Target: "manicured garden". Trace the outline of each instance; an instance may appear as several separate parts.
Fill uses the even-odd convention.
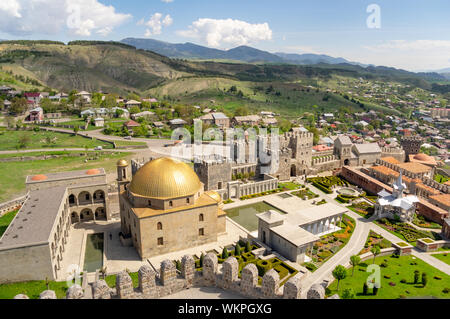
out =
[[[432,254],[432,256],[448,264],[449,266],[450,264],[450,253],[444,253],[442,254]],[[450,249],[446,248],[449,250],[450,250]]]
[[[375,258],[375,263],[381,267],[380,289],[375,289],[375,295],[373,288],[363,287],[370,274],[367,270],[373,259],[366,260],[355,267],[354,274],[351,266],[347,271],[344,278],[340,280],[339,287],[339,291],[337,290],[338,280],[334,281],[326,290],[327,297],[337,293],[342,297],[361,299],[390,299],[422,297],[450,298],[450,276],[442,272],[419,259],[412,256],[402,256],[390,255],[392,256],[379,257]]]
[[[366,202],[364,201],[360,201],[362,202],[352,204],[352,205],[346,207],[361,216],[367,219],[369,219],[374,213],[374,207]]]
[[[9,212],[4,215],[1,217],[0,218],[0,238],[6,230],[18,212],[18,210],[14,210],[14,211]]]
[[[231,245],[223,249],[222,253],[217,253],[218,263],[221,264],[230,256],[234,256],[237,260],[239,264],[239,268],[238,277],[241,278],[242,269],[247,265],[251,263],[255,264],[258,270],[258,283],[262,284],[262,278],[267,271],[274,269],[279,274],[280,280],[280,286],[284,285],[291,277],[296,275],[298,271],[276,257],[264,260],[256,257],[252,251],[259,248],[257,245],[252,245],[248,242],[239,241],[236,245]],[[198,258],[194,256],[195,262],[195,267],[197,271],[202,271],[204,255],[203,254]],[[174,261],[178,270],[181,270],[181,262],[178,260]]]
[[[437,239],[439,240],[440,238],[439,234],[429,231],[425,231],[419,230],[408,224],[399,221],[383,218],[374,222],[377,224],[398,237],[414,246],[416,245],[416,240],[424,238],[430,238],[434,240]]]
[[[424,228],[437,229],[441,229],[442,227],[441,225],[429,220],[425,217],[421,215],[417,215],[417,213],[414,217],[413,222],[414,225]]]
[[[388,240],[384,238],[380,235],[376,233],[371,230],[369,234],[364,247],[360,254],[363,254],[369,252],[376,246],[380,247],[380,249],[388,248],[392,246],[392,243]]]
[[[291,193],[291,194],[300,198],[304,200],[309,200],[314,198],[318,198],[319,196],[320,195],[316,194],[313,192],[308,188],[304,188],[297,191]]]
[[[280,188],[277,188],[277,189],[266,191],[259,193],[254,194],[246,195],[240,197],[240,200],[244,200],[261,197],[263,196],[270,195],[278,193],[285,191],[284,190]]]
[[[349,186],[350,184],[346,181],[336,176],[329,176],[325,177],[317,177],[309,178],[306,180],[314,185],[312,186],[314,186],[327,194],[332,194],[333,192],[332,188],[335,186]]]
[[[344,214],[341,225],[339,225],[342,229],[336,232],[321,237],[320,241],[316,242],[313,247],[312,251],[308,251],[307,254],[311,259],[311,261],[303,265],[311,271],[315,271],[318,268],[347,244],[355,227],[355,220]]]
[[[287,191],[288,190],[295,190],[303,187],[304,186],[295,182],[285,182],[283,183],[279,183],[279,187],[282,188]]]

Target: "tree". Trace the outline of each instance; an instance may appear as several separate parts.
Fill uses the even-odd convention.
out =
[[[24,113],[27,109],[28,105],[27,100],[24,98],[14,98],[12,101],[12,103],[10,109],[11,113],[16,114],[20,114]]]
[[[337,289],[339,292],[339,285],[340,281],[346,278],[347,274],[347,270],[344,266],[340,265],[339,265],[333,270],[332,274],[334,278],[338,281],[337,285]]]
[[[367,295],[368,291],[368,286],[366,282],[364,282],[363,289],[363,295]]]
[[[19,148],[25,148],[31,141],[30,137],[27,135],[23,135],[19,138],[19,142],[18,144]]]
[[[238,242],[235,247],[235,256],[240,256],[241,254],[241,247]]]
[[[200,257],[200,267],[203,267],[204,254],[202,253]]]
[[[249,239],[246,243],[246,248],[245,246],[246,249],[245,250],[246,252],[250,252],[251,250],[251,245]]]
[[[229,256],[228,249],[227,251],[226,247],[224,247],[222,253],[222,259],[227,259]]]
[[[374,256],[373,260],[373,264],[375,263],[375,259],[377,255],[379,255],[381,251],[379,246],[378,245],[374,245],[376,246],[372,247],[371,252],[372,252]]]
[[[77,135],[79,131],[79,126],[77,125],[75,125],[73,129],[74,135]]]
[[[414,273],[414,284],[417,284],[419,280],[420,274],[421,273],[417,270],[415,270]]]
[[[352,275],[353,277],[355,267],[359,265],[361,261],[360,257],[358,255],[354,255],[350,257],[350,263],[353,267],[352,271]]]
[[[424,288],[427,284],[427,275],[426,273],[422,273],[422,282]]]
[[[374,284],[373,291],[373,295],[377,295],[378,291],[379,288],[375,285]]]
[[[355,294],[353,290],[354,289],[349,288],[347,289],[345,289],[342,294],[342,299],[353,299],[355,298]]]
[[[44,112],[47,113],[54,113],[56,110],[56,105],[48,98],[44,98],[40,101],[40,105]]]

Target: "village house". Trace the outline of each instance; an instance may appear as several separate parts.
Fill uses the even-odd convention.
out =
[[[24,97],[28,100],[27,101],[31,102],[31,103],[36,105],[40,103],[40,102],[43,97],[40,92],[26,92],[28,93],[24,93]]]
[[[40,107],[34,108],[36,109],[31,110],[28,116],[28,121],[33,122],[40,122],[44,120],[44,116],[43,109]]]
[[[125,107],[128,109],[130,109],[134,107],[136,107],[140,108],[142,104],[141,102],[134,100],[130,100],[125,103]]]
[[[246,116],[235,116],[232,121],[234,126],[241,126],[243,125],[254,126],[258,125],[261,119],[261,117],[257,115],[248,115]]]
[[[138,127],[140,127],[140,124],[132,120],[131,120],[129,121],[128,121],[123,124],[125,126],[128,131],[130,135],[134,134],[134,132],[133,130]]]
[[[183,126],[187,124],[187,122],[182,119],[173,119],[169,121],[170,127],[173,129],[180,128],[185,127]]]

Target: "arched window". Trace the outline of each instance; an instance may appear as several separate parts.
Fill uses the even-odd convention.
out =
[[[199,216],[199,221],[202,222],[204,221],[204,216],[205,215],[201,214]]]
[[[160,222],[158,222],[157,226],[157,230],[162,230],[163,228],[162,223]]]
[[[187,204],[191,203],[190,202],[190,198],[187,198],[186,201]]]
[[[172,207],[173,207],[173,201],[169,201],[169,206]]]
[[[150,199],[148,202],[148,206],[151,207],[152,205],[152,203]]]

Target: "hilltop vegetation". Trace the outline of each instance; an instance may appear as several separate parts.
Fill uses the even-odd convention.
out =
[[[114,42],[94,41],[73,41],[68,44],[52,41],[0,41],[0,66],[9,72],[9,79],[5,76],[4,84],[14,84],[15,80],[19,89],[26,89],[48,87],[67,92],[71,90],[114,93],[126,96],[130,93],[147,94],[162,99],[184,103],[204,105],[213,101],[219,103],[226,109],[233,109],[239,105],[256,110],[263,108],[272,110],[285,115],[294,115],[299,112],[316,110],[324,111],[347,107],[354,112],[373,108],[385,110],[375,102],[354,100],[339,90],[328,90],[334,78],[338,76],[343,78],[388,81],[403,83],[426,90],[446,91],[446,86],[431,84],[434,74],[420,75],[396,69],[379,67],[364,67],[347,64],[319,64],[311,66],[305,65],[232,63],[205,61],[189,61],[169,58],[150,51],[139,50],[128,44]],[[395,109],[385,111],[395,113]]]

